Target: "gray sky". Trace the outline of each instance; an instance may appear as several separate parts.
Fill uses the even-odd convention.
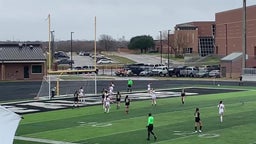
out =
[[[55,31],[55,40],[69,40],[71,36],[71,32],[74,32],[73,39],[78,40],[94,40],[94,18],[96,15],[97,23],[97,38],[102,34],[106,34],[112,36],[115,40],[125,36],[126,41],[132,37],[140,35],[150,35],[154,38],[159,37],[159,31],[173,30],[174,26],[177,24],[194,21],[211,21],[215,20],[215,13],[243,7],[242,6],[243,0],[0,0],[0,41],[10,40],[27,41],[27,40],[32,41],[37,40],[44,41],[48,41],[48,22],[47,17],[49,13],[51,16],[51,29]],[[247,0],[247,6],[254,5],[256,4],[256,0]]]

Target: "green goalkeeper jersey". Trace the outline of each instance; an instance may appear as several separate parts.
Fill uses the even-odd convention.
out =
[[[148,125],[155,123],[154,122],[154,117],[153,116],[149,116],[148,119]]]

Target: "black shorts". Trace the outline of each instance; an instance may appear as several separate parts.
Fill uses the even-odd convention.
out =
[[[185,95],[185,93],[181,93],[181,96],[184,97]]]
[[[196,117],[195,118],[195,122],[200,122],[200,118]]]
[[[147,128],[148,128],[148,131],[153,131],[153,124],[149,124]]]
[[[118,98],[116,100],[117,102],[121,102],[119,101],[122,99]]]
[[[128,85],[129,88],[133,86],[129,85]]]
[[[79,101],[78,97],[74,97],[74,101],[77,102]]]
[[[129,102],[126,102],[125,105],[126,106],[128,107],[130,104]]]

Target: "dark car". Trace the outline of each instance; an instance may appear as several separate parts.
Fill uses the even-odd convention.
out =
[[[57,51],[59,52],[55,52],[53,56],[55,59],[64,59],[62,58],[66,59],[69,59],[70,58],[66,53],[62,51]]]
[[[94,70],[95,68],[95,66],[94,66],[86,65],[88,66],[83,66],[82,69],[85,70]],[[94,73],[98,74],[98,69],[96,67],[96,71],[88,71],[90,72],[89,73],[96,72]],[[84,74],[88,73],[89,72],[84,72],[86,73]]]
[[[136,64],[132,64],[125,66],[126,69],[130,69],[132,73],[132,74],[139,75],[142,70],[143,72],[144,68],[144,64],[142,63],[138,63]]]
[[[69,59],[61,59],[56,61],[58,65],[61,64],[70,64],[68,65],[74,64],[74,61]]]
[[[186,68],[186,66],[177,66],[179,67],[170,68],[168,72],[170,77],[174,76],[179,77],[180,77],[180,70],[182,70]]]

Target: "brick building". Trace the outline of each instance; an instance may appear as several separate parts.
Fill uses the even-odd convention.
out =
[[[234,9],[222,12],[216,13],[215,17],[216,27],[215,43],[216,47],[215,53],[223,58],[221,62],[221,69],[222,75],[232,78],[238,78],[242,73],[242,65],[243,57],[241,56],[227,61],[228,58],[239,53],[243,54],[243,44],[242,46],[243,36],[243,8]],[[247,22],[246,29],[246,52],[247,58],[245,66],[247,68],[251,68],[256,67],[256,14],[255,16],[256,10],[256,5],[246,7],[246,24]]]
[[[216,13],[215,17],[216,27],[215,43],[216,47],[216,54],[217,54],[223,57],[228,55],[234,52],[242,52],[242,36],[243,10],[242,8],[238,8],[240,9],[235,9],[222,12]],[[255,16],[256,10],[256,5],[252,5],[254,6],[248,6],[246,11],[246,15],[247,19],[246,18],[247,25],[246,30],[247,39],[246,43],[247,47],[246,50],[248,58],[246,62],[246,67],[256,67],[256,14]]]
[[[187,23],[179,24],[175,26],[174,34],[169,35],[170,41],[170,45],[173,47],[177,48],[177,50],[181,53],[195,53],[203,57],[214,53],[214,40],[215,26],[213,21],[198,21],[194,22],[191,22]],[[171,52],[173,53],[173,49]]]
[[[23,44],[12,43],[10,44],[0,44],[0,80],[42,80],[43,77],[46,73],[46,58],[44,54],[40,44],[27,44],[29,43]]]

